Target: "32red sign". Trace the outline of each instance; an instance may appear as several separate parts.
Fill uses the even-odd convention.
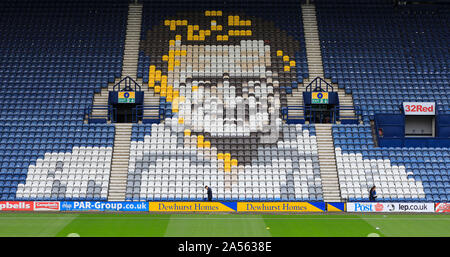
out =
[[[404,102],[403,105],[405,113],[405,115],[435,115],[435,103],[433,102]]]

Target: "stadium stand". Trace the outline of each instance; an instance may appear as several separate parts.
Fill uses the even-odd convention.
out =
[[[370,124],[377,113],[401,114],[402,101],[436,102],[439,113],[448,113],[449,75],[448,71],[449,57],[448,47],[450,38],[448,27],[449,5],[409,5],[394,7],[390,1],[372,1],[368,4],[360,1],[316,1],[317,12],[325,76],[353,95],[355,106],[360,106],[365,125],[334,125],[333,131],[342,197],[350,201],[360,200],[368,200],[368,190],[373,185],[378,185],[380,200],[409,201],[413,200],[440,201],[449,201],[448,147],[375,147]]]
[[[403,101],[436,101],[439,111],[448,112],[450,108],[447,95],[449,91],[449,76],[448,67],[450,58],[448,48],[450,41],[448,26],[448,5],[434,5],[430,6],[422,5],[415,7],[410,5],[394,8],[391,1],[375,1],[371,4],[350,4],[345,1],[341,4],[325,1],[317,1],[316,6],[325,76],[353,95],[355,106],[359,106],[365,121],[373,120],[375,113],[401,113],[400,107]]]
[[[391,0],[317,0],[307,8],[298,1],[286,1],[281,4],[274,0],[188,1],[136,1],[132,13],[129,0],[38,1],[0,1],[0,86],[5,97],[0,99],[0,200],[60,200],[197,201],[205,198],[204,185],[214,189],[214,201],[367,201],[369,188],[376,184],[380,201],[450,201],[450,152],[447,137],[429,141],[426,146],[384,146],[376,134],[376,117],[380,114],[404,114],[401,108],[404,101],[435,102],[438,114],[450,115],[449,92],[450,33],[449,28],[449,4],[394,4]],[[321,76],[336,88],[342,104],[353,105],[347,112],[361,116],[361,124],[309,124],[292,124],[284,120],[283,110],[298,101],[309,82]],[[89,123],[89,115],[109,113],[105,108],[92,112],[93,106],[110,104],[108,94],[117,82],[127,76],[137,80],[145,92],[144,105],[152,105],[145,114],[160,117],[131,124]],[[337,194],[330,198],[330,190]]]
[[[1,8],[0,28],[2,36],[0,40],[1,69],[0,74],[0,84],[5,97],[0,100],[2,116],[0,123],[2,137],[0,147],[1,178],[0,182],[1,200],[28,199],[32,200],[59,199],[106,200],[114,135],[114,125],[92,125],[84,124],[85,111],[92,102],[93,95],[120,75],[126,26],[127,2],[123,1],[35,1],[1,1]]]
[[[160,109],[166,118],[164,124],[134,125],[133,130],[126,200],[203,200],[204,185],[209,185],[216,191],[216,200],[323,200],[320,172],[314,126],[281,124],[278,106],[287,104],[287,98],[308,75],[300,6],[294,2],[281,6],[271,1],[256,2],[250,1],[231,1],[226,4],[214,2],[182,2],[176,1],[144,2],[141,51],[139,57],[138,75],[160,98]],[[248,110],[235,109],[247,101]],[[170,51],[174,52],[175,60],[171,63]],[[271,72],[265,66],[268,62],[272,64]],[[157,79],[162,73],[166,78]],[[189,39],[190,27],[193,35]],[[272,72],[279,77],[272,78]]]
[[[257,151],[258,158],[238,167],[231,167],[231,172],[223,172],[228,162],[234,163],[230,156],[225,153],[223,159],[217,158],[218,150],[211,148],[197,149],[198,141],[197,136],[185,136],[183,132],[173,133],[170,126],[162,124],[136,125],[134,128],[127,188],[127,200],[204,200],[204,185],[208,185],[215,189],[216,200],[323,200],[320,175],[314,131],[314,126],[306,125],[289,125],[283,127],[284,142],[278,142],[278,146],[260,146],[245,144],[242,155],[237,157],[250,158],[251,151]],[[256,139],[239,138],[245,143],[250,143]],[[224,147],[230,147],[239,145],[231,143],[227,146],[225,142]]]

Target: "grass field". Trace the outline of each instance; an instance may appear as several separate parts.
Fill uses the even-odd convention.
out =
[[[250,214],[246,215],[224,214],[159,214],[123,214],[63,213],[0,213],[0,236],[5,237],[66,237],[70,235],[85,237],[189,237],[193,236],[212,237],[274,237],[365,237],[370,236],[393,237],[399,236],[414,237],[450,237],[450,215],[373,215],[363,214],[353,215],[349,214],[329,215],[262,215]]]

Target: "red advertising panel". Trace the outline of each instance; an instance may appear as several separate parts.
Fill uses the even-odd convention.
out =
[[[450,212],[450,203],[436,203],[435,206],[435,211],[437,212],[446,213]]]
[[[29,201],[0,201],[0,211],[33,211],[34,209],[34,207],[33,202]]]
[[[44,201],[46,202],[34,202],[34,210],[37,211],[59,211],[60,209],[60,203],[58,202]]]

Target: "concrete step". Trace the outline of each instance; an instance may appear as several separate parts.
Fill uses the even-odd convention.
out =
[[[112,161],[108,196],[108,200],[120,201],[125,199],[126,186],[129,163],[132,124],[115,124],[116,127]],[[126,36],[124,50],[122,73],[123,76],[128,75],[135,79],[136,76],[138,63],[140,40],[142,17],[142,4],[130,4],[129,6]],[[116,83],[120,80],[116,79]]]

